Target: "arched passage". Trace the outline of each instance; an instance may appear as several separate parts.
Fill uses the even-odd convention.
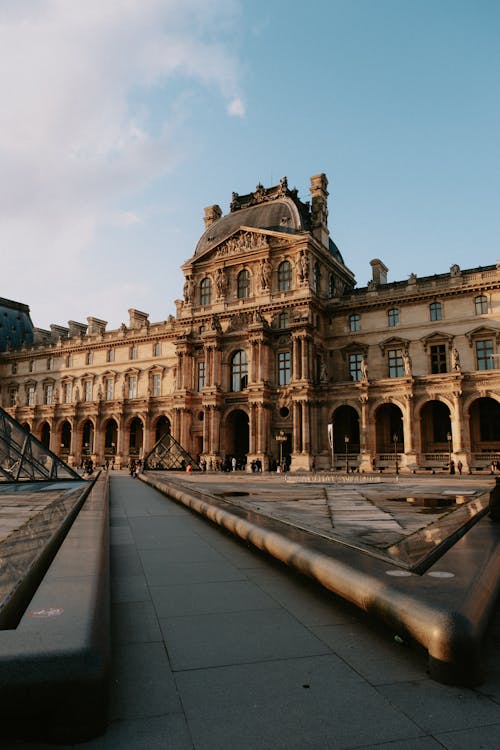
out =
[[[171,424],[168,418],[164,416],[160,416],[156,423],[155,428],[155,438],[154,442],[156,443],[165,435],[171,434]]]
[[[60,451],[61,455],[66,456],[71,452],[72,427],[69,421],[65,420],[61,425],[60,436]]]
[[[41,427],[40,436],[40,440],[44,447],[48,449],[50,448],[51,428],[48,422],[44,422]]]
[[[104,442],[104,453],[106,458],[112,458],[116,455],[118,436],[118,426],[116,421],[113,417],[107,420],[105,425]]]
[[[82,455],[87,456],[93,452],[94,448],[94,426],[91,420],[87,419],[84,423],[82,429]]]
[[[134,417],[130,423],[129,434],[129,452],[130,456],[136,457],[140,456],[143,446],[143,423],[138,417]]]
[[[235,456],[240,463],[245,459],[249,449],[249,417],[242,409],[238,409],[231,412],[228,416],[225,422],[225,448],[226,456]]]
[[[490,397],[483,397],[475,400],[472,404],[470,410],[470,434],[471,452],[478,454],[496,454],[500,453],[500,403]]]
[[[375,416],[376,442],[376,450],[378,454],[390,454],[394,452],[404,452],[403,421],[402,413],[399,407],[391,403],[381,405],[376,411]]]
[[[333,428],[334,451],[336,455],[340,455],[345,452],[352,454],[359,454],[360,450],[360,441],[359,418],[358,414],[354,408],[347,405],[343,405],[335,410],[332,418]]]
[[[448,406],[440,401],[434,400],[426,403],[422,408],[420,415],[421,445],[423,453],[430,453],[447,451],[450,447],[451,433],[451,421],[450,412]]]

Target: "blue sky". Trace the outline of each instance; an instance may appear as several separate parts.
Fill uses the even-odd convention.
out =
[[[130,306],[149,312],[151,321],[163,320],[174,311],[174,299],[181,296],[183,280],[179,267],[192,253],[203,228],[203,208],[216,202],[227,212],[232,191],[247,193],[259,183],[274,184],[284,175],[307,201],[310,175],[325,171],[329,180],[330,232],[361,287],[370,279],[370,260],[378,256],[389,268],[389,280],[446,272],[454,262],[465,268],[494,264],[499,257],[500,117],[500,3],[488,0],[312,0],[308,3],[280,0],[92,0],[80,4],[61,0],[0,0],[0,85],[4,96],[0,120],[0,190],[1,296],[29,303],[35,325],[63,324],[92,315],[107,320],[112,328],[127,320]]]

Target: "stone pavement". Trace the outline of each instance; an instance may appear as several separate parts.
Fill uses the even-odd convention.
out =
[[[117,473],[111,479],[112,628],[114,658],[109,729],[103,737],[77,747],[92,750],[306,750],[376,748],[386,750],[491,749],[500,747],[500,608],[497,604],[485,644],[486,680],[476,689],[448,687],[430,680],[425,672],[426,656],[416,647],[399,643],[392,633],[318,585],[256,551],[141,482]],[[47,750],[49,746],[30,743],[8,744],[1,749]],[[304,488],[294,485],[293,496],[300,496]]]

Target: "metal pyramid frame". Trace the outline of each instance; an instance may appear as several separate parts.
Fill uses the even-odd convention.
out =
[[[39,481],[75,480],[82,481],[82,477],[45,446],[6,412],[0,406],[0,482],[9,482],[16,483],[26,481],[34,482]]]
[[[189,464],[193,470],[200,470],[194,459],[190,455],[175,439],[171,434],[165,433],[157,442],[152,449],[146,456],[144,460],[144,470],[185,470]]]

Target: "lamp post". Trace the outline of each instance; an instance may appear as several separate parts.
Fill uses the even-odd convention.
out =
[[[452,436],[450,431],[448,431],[446,436],[448,443],[448,469],[450,472],[451,468],[451,446]]]
[[[275,439],[279,444],[280,456],[279,463],[281,469],[282,467],[282,447],[284,442],[286,442],[287,438],[283,430],[282,430],[277,434],[275,435]]]
[[[346,474],[350,473],[349,472],[348,455],[348,448],[350,440],[349,436],[345,435],[344,439],[345,443],[345,456]]]
[[[399,474],[398,459],[397,445],[398,441],[398,436],[395,432],[393,435],[394,450],[395,462],[395,472],[397,476]]]

